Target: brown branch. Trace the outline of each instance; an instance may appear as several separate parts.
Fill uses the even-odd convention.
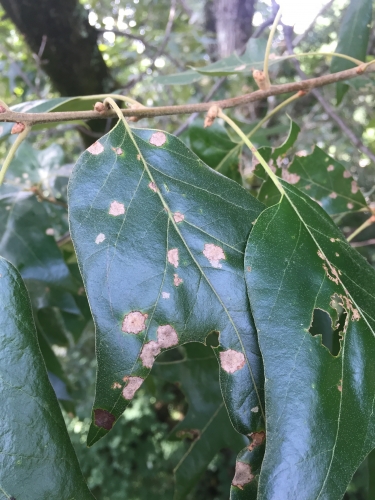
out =
[[[279,85],[274,85],[266,90],[259,90],[240,96],[232,98],[204,103],[196,103],[181,105],[164,106],[134,109],[126,109],[122,110],[123,116],[127,117],[136,116],[141,118],[172,115],[189,114],[208,111],[214,105],[218,106],[223,109],[231,108],[252,102],[258,101],[274,95],[279,95],[289,93],[297,92],[302,90],[307,92],[315,88],[321,87],[330,84],[354,78],[359,75],[365,73],[375,72],[375,63],[368,66],[360,66],[332,74],[325,75],[315,78],[297,82],[293,82]],[[115,112],[111,110],[105,113],[100,113],[94,110],[88,111],[55,112],[45,113],[24,113],[7,110],[1,114],[1,122],[20,122],[30,125],[78,120],[105,119],[116,116]]]

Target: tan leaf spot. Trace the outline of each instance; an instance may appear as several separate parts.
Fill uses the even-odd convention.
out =
[[[95,243],[98,244],[102,243],[106,238],[104,234],[103,233],[99,233],[101,234],[98,234],[95,240]]]
[[[317,254],[322,260],[325,260],[325,257],[321,250],[319,250],[318,249]]]
[[[333,238],[330,238],[331,243],[332,242],[333,242],[337,241]]]
[[[179,212],[175,212],[173,216],[174,219],[176,223],[182,222],[184,219],[185,218],[184,215]]]
[[[330,198],[335,199],[337,198],[337,193],[335,192],[331,192],[329,195]]]
[[[255,448],[259,446],[264,442],[265,438],[265,432],[263,431],[259,431],[261,432],[254,432],[250,434],[250,436],[252,440],[253,441],[249,444],[248,449],[250,451],[254,450]]]
[[[99,142],[96,142],[92,144],[88,149],[89,152],[94,155],[97,155],[103,152],[104,150],[104,149],[103,145]]]
[[[159,344],[158,343],[154,341],[150,341],[143,346],[140,356],[143,365],[148,368],[152,368],[155,358],[160,352],[161,348]]]
[[[347,206],[348,209],[353,209],[354,205],[352,203],[348,203]]]
[[[305,190],[310,190],[311,189],[311,185],[306,185],[305,188]]]
[[[333,171],[334,170],[334,166],[333,165],[329,165],[327,168],[327,171]]]
[[[337,257],[339,257],[339,253],[336,252],[335,255]]]
[[[144,314],[138,311],[134,311],[125,316],[122,325],[122,331],[126,333],[138,334],[145,329],[145,322],[148,317],[148,314]]]
[[[148,186],[152,191],[157,192],[158,190],[156,184],[154,182],[150,182],[148,185]]]
[[[300,180],[300,176],[294,173],[290,173],[286,168],[282,169],[282,179],[291,184],[296,184]]]
[[[243,368],[245,364],[245,357],[243,353],[231,349],[224,351],[220,352],[220,362],[222,369],[228,373],[233,373]]]
[[[118,147],[118,148],[115,149],[116,154],[119,155],[123,154],[123,150],[122,149]]]
[[[254,479],[254,475],[252,473],[251,466],[248,464],[238,461],[236,461],[235,475],[232,481],[232,485],[237,487],[241,489],[243,489],[244,485],[248,484],[249,483]]]
[[[176,268],[178,267],[179,263],[179,253],[177,248],[176,248],[169,250],[167,255],[168,261],[171,264]]]
[[[260,412],[259,411],[259,407],[258,406],[254,406],[256,407],[251,408],[251,412],[256,413]]]
[[[343,174],[344,179],[345,178],[349,178],[351,177],[351,173],[347,170],[345,170]]]
[[[167,299],[171,298],[170,297],[170,293],[166,292],[162,292],[162,298]]]
[[[125,213],[125,209],[124,204],[120,203],[116,201],[113,201],[110,206],[109,213],[110,215],[117,216],[121,215]]]
[[[351,183],[351,191],[354,195],[355,194],[358,192],[358,188],[359,189],[357,184],[356,181],[353,180]]]
[[[174,274],[174,279],[173,281],[175,286],[178,287],[183,281],[183,279],[179,278],[178,274]]]
[[[144,379],[140,377],[128,377],[127,382],[128,382],[126,386],[124,388],[122,392],[123,397],[128,400],[131,400],[134,396],[135,393],[143,383]]]
[[[53,236],[54,234],[54,229],[52,228],[48,228],[49,229],[46,229],[45,233],[47,234],[45,235]]]
[[[161,146],[166,142],[166,135],[162,132],[156,132],[154,133],[153,133],[150,139],[150,144],[160,147]]]
[[[340,380],[338,385],[337,386],[338,389],[341,393],[342,391],[342,380]]]
[[[178,337],[176,332],[172,326],[170,325],[162,325],[164,326],[159,326],[157,330],[157,335],[158,343],[161,348],[168,348],[178,344]]]
[[[117,383],[119,382],[114,382],[113,386],[112,384],[112,389],[116,389],[121,388],[121,384]]]
[[[245,69],[246,68],[246,64],[244,64],[239,66],[233,69],[236,71],[241,71]]]
[[[223,259],[225,260],[226,258],[222,248],[213,244],[205,244],[203,253],[204,255],[209,261],[213,267],[217,268],[221,268],[222,266],[221,262],[219,261]]]

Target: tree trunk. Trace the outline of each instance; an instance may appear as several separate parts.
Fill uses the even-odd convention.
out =
[[[42,59],[47,61],[43,68],[50,78],[55,89],[65,96],[83,95],[109,92],[114,85],[106,65],[97,46],[97,32],[88,22],[86,11],[80,4],[78,0],[0,0],[7,15],[14,23],[17,28],[24,36],[27,43],[33,52],[37,54],[40,48],[44,35],[47,39]]]
[[[214,12],[216,20],[216,29],[219,58],[226,57],[236,51],[241,53],[252,33],[252,22],[254,11],[254,6],[255,0],[214,0]]]

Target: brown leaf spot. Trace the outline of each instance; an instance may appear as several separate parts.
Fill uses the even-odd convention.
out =
[[[347,170],[345,170],[343,174],[344,179],[345,178],[349,178],[351,177],[351,173]]]
[[[184,219],[185,218],[184,215],[179,212],[175,212],[173,216],[175,222],[178,223],[182,222]]]
[[[330,198],[335,199],[337,198],[337,193],[335,192],[331,192],[329,195]]]
[[[174,274],[174,279],[173,281],[175,286],[178,287],[183,281],[183,279],[179,278],[178,274]]]
[[[105,235],[103,233],[99,233],[96,238],[95,241],[96,244],[98,244],[102,243],[105,239]]]
[[[220,362],[222,369],[228,373],[233,373],[243,368],[245,364],[245,357],[243,353],[231,349],[224,351],[220,352]]]
[[[110,215],[117,216],[121,215],[125,213],[125,209],[124,204],[120,203],[116,201],[113,201],[110,206],[109,213]]]
[[[325,257],[321,250],[319,250],[318,249],[317,254],[322,260],[325,260]]]
[[[157,192],[158,190],[156,184],[154,182],[150,182],[148,185],[148,186],[152,191]]]
[[[157,330],[157,335],[158,343],[161,348],[168,348],[178,344],[178,337],[176,332],[172,326],[170,325],[162,325],[164,326],[159,326]]]
[[[53,228],[47,228],[45,232],[47,234],[45,235],[53,236],[55,232]]]
[[[305,190],[310,190],[311,189],[311,185],[307,185],[303,188],[305,188]]]
[[[353,180],[351,183],[351,191],[354,195],[355,194],[358,192],[358,188],[359,189],[357,184],[356,181]]]
[[[137,154],[137,160],[140,161],[141,159],[141,158],[140,154]]]
[[[330,238],[331,243],[332,242],[333,242],[337,241],[333,238]]]
[[[254,479],[254,475],[252,473],[251,466],[248,464],[238,461],[236,461],[235,475],[232,481],[232,485],[237,487],[241,489],[243,489],[244,485],[248,484],[249,483]]]
[[[333,171],[334,170],[334,166],[333,165],[329,165],[327,168],[327,171]]]
[[[157,132],[153,133],[149,141],[150,143],[151,144],[159,147],[163,145],[166,141],[166,135],[162,132]]]
[[[160,352],[161,348],[159,344],[158,343],[154,341],[150,341],[143,346],[140,356],[143,365],[148,368],[152,368],[155,358]]]
[[[169,250],[167,255],[168,261],[171,264],[176,268],[178,267],[179,263],[179,253],[177,248],[176,248]]]
[[[294,173],[290,173],[286,168],[282,169],[282,179],[291,184],[295,184],[299,182],[300,178],[300,176]]]
[[[338,386],[337,384],[337,388],[341,393],[342,391],[342,380],[340,379]]]
[[[116,382],[114,382],[113,386],[112,384],[112,389],[118,389],[122,387],[120,383]]]
[[[126,333],[138,334],[145,329],[145,322],[148,317],[148,314],[144,314],[138,311],[133,311],[126,315],[123,321],[122,326],[122,331]]]
[[[94,412],[94,424],[99,427],[103,428],[107,430],[111,430],[116,419],[115,416],[108,411],[103,409],[95,409]]]
[[[347,206],[348,209],[353,209],[354,205],[352,203],[348,203]]]
[[[126,386],[124,388],[122,392],[123,397],[128,400],[131,400],[134,396],[135,393],[143,383],[144,379],[140,377],[128,377],[127,382],[128,382]]]
[[[216,268],[222,268],[222,263],[221,265],[220,260],[224,259],[225,260],[226,258],[222,248],[213,244],[205,244],[203,252],[204,256],[208,259],[212,266]]]
[[[123,154],[123,150],[119,147],[115,149],[116,154],[119,155]]]
[[[324,265],[323,263],[323,267],[328,278],[336,284],[338,285],[339,283],[339,276],[337,270],[331,264],[329,270],[325,263]]]
[[[256,413],[260,412],[259,411],[259,407],[258,406],[254,406],[256,407],[251,408],[251,412]]]
[[[187,439],[190,441],[195,441],[200,438],[201,432],[199,429],[184,429],[176,432],[176,436],[181,439]]]
[[[265,432],[263,431],[259,431],[261,432],[255,432],[250,434],[252,441],[249,445],[248,448],[249,451],[253,451],[255,448],[259,446],[264,442],[265,438]]]
[[[98,155],[104,151],[104,149],[103,145],[99,142],[94,142],[87,150],[87,151],[94,155]]]

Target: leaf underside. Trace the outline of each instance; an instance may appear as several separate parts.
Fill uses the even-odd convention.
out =
[[[262,427],[262,404],[263,369],[243,276],[244,248],[254,220],[264,207],[236,183],[211,170],[176,138],[163,132],[151,130],[136,130],[130,136],[120,121],[115,128],[81,156],[74,170],[69,187],[70,223],[71,233],[96,326],[98,369],[96,395],[93,411],[93,421],[88,438],[89,446],[106,434],[125,409],[136,390],[148,374],[156,356],[161,350],[191,341],[205,342],[206,335],[213,331],[220,331],[220,344],[216,352],[221,365],[220,374],[221,388],[229,415],[236,430],[246,435]]]
[[[35,499],[88,500],[94,498],[89,491],[80,470],[76,456],[70,441],[56,397],[48,379],[43,359],[39,347],[28,294],[21,277],[12,265],[4,259],[0,257],[0,301],[2,308],[0,319],[0,403],[2,414],[0,442],[1,456],[0,479],[0,499]]]
[[[285,193],[278,204],[265,210],[258,219],[250,235],[245,257],[245,274],[265,369],[265,390],[267,421],[267,444],[259,484],[259,500],[340,500],[354,472],[375,445],[374,405],[375,397],[375,367],[373,361],[375,354],[375,271],[345,240],[326,212],[299,190],[280,179]],[[322,344],[320,335],[312,336],[309,332],[315,309],[321,309],[329,314],[334,329],[342,313],[346,314],[338,356],[334,357]]]

